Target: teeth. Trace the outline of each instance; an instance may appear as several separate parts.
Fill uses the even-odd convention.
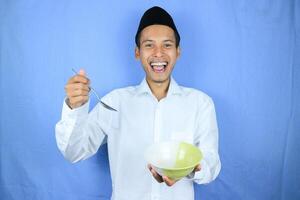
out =
[[[163,66],[154,66],[153,68],[157,70],[161,70],[165,67]]]
[[[152,61],[151,66],[162,66],[167,65],[167,62],[153,62]]]

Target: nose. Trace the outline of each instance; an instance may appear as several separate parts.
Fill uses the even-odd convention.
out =
[[[161,57],[163,54],[163,49],[160,47],[156,47],[154,50],[154,56],[157,57]]]

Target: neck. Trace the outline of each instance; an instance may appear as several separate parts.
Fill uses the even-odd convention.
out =
[[[159,102],[162,98],[166,97],[168,90],[170,82],[170,78],[169,77],[166,81],[160,82],[155,82],[146,78],[148,84],[153,94],[157,99]]]

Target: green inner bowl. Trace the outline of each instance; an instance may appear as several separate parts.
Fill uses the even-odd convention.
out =
[[[175,166],[173,167],[168,168],[164,168],[164,170],[182,170],[186,169],[193,168],[198,164],[199,164],[202,158],[202,154],[200,150],[198,148],[191,144],[183,142],[180,142],[179,147],[177,152]]]
[[[150,155],[156,155],[154,160],[158,161],[156,160],[164,161],[164,159],[168,159],[172,158],[172,167],[170,164],[167,168],[165,165],[161,165],[157,163],[152,163],[151,160],[152,159],[148,160],[156,169],[159,173],[165,175],[170,178],[174,180],[176,180],[186,176],[191,173],[194,169],[200,162],[203,156],[202,155],[201,151],[195,146],[191,144],[184,142],[169,142],[165,143],[160,144],[164,152],[164,153],[159,150],[152,148],[152,151],[150,151]],[[166,157],[162,156],[166,152],[168,152]],[[160,149],[160,148],[156,146],[156,148]],[[160,163],[164,163],[166,162],[162,162]],[[176,146],[176,148],[173,147]]]

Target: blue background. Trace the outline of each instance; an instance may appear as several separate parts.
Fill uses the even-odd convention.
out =
[[[141,16],[145,10],[154,5],[161,5],[172,14],[182,37],[182,54],[173,74],[179,84],[199,89],[210,95],[215,102],[220,133],[220,155],[222,163],[222,170],[217,180],[210,184],[196,186],[196,199],[215,200],[277,200],[281,199],[292,200],[300,199],[300,33],[300,3],[296,0],[259,0],[219,1],[215,0],[187,1],[113,1],[40,1],[36,0],[10,1],[0,0],[0,77],[1,82],[0,115],[1,119],[0,152],[0,200],[39,200],[43,199],[92,200],[109,199],[111,192],[111,183],[106,146],[101,147],[97,154],[88,160],[74,164],[68,163],[58,151],[55,140],[54,126],[60,117],[64,93],[64,85],[72,74],[71,68],[85,68],[93,86],[101,96],[115,88],[138,84],[142,80],[144,73],[139,62],[134,59],[134,36]],[[93,107],[96,102],[95,96],[91,96]]]

